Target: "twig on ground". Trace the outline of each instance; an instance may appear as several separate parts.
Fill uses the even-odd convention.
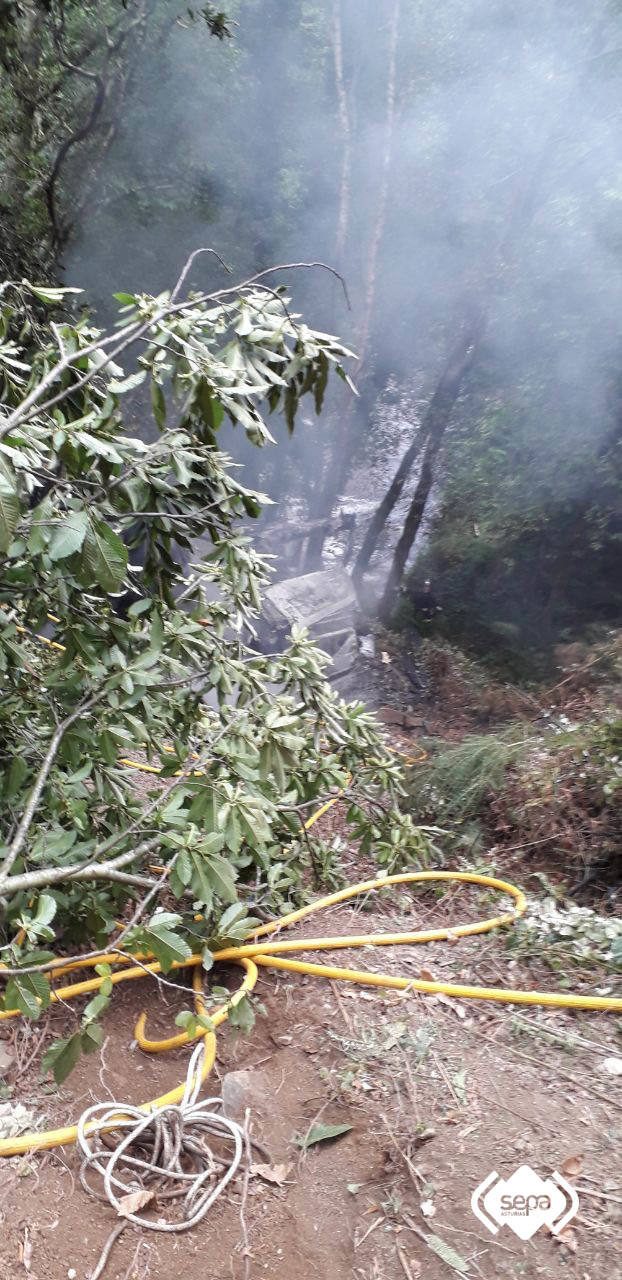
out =
[[[597,1042],[578,1035],[574,1031],[557,1031],[544,1022],[528,1018],[527,1016],[514,1012],[513,1019],[524,1025],[535,1033],[539,1033],[550,1036],[563,1042],[589,1048],[605,1056],[609,1056],[611,1052],[611,1046],[602,1045]]]
[[[250,1133],[251,1117],[250,1108],[245,1108],[244,1139],[245,1165],[240,1208],[240,1219],[242,1235],[242,1255],[244,1259],[244,1274],[245,1280],[249,1280],[251,1257],[248,1230],[245,1214],[248,1195],[251,1163]]]
[[[447,1087],[448,1090],[456,1106],[461,1106],[460,1101],[443,1064],[437,1054],[433,1050],[432,1054],[434,1062]]]
[[[134,1254],[124,1275],[123,1280],[133,1280],[139,1256],[143,1247],[150,1248],[143,1239],[139,1239]]]
[[[461,1235],[471,1235],[481,1243],[481,1237],[477,1232],[469,1230],[465,1228],[457,1228],[444,1223],[437,1222],[437,1226],[438,1230],[447,1231]],[[495,1240],[495,1247],[502,1249],[514,1256],[518,1256],[516,1251],[501,1243]],[[410,1224],[411,1219],[406,1213],[404,1216],[406,1222]]]
[[[414,1280],[413,1276],[404,1253],[399,1244],[396,1244],[397,1255],[407,1280]]]
[[[591,1198],[596,1198],[611,1202],[622,1206],[622,1198],[603,1192],[593,1190],[580,1186],[578,1189],[581,1195],[587,1196]]]
[[[128,1224],[126,1220],[116,1226],[109,1235],[95,1268],[90,1275],[90,1280],[99,1280],[103,1274],[114,1246]]]
[[[587,1091],[608,1106],[613,1106],[618,1110],[622,1110],[622,1102],[618,1102],[610,1095],[606,1095],[593,1088],[585,1080],[579,1080],[570,1073],[556,1066],[555,1071],[565,1079],[570,1081],[577,1089]],[[508,1044],[496,1047],[502,1054],[505,1050],[517,1057],[529,1062],[542,1069],[542,1061],[532,1055],[528,1055]],[[486,1041],[488,1037],[471,1026],[467,1026],[463,1023],[464,1031]]]
[[[485,1101],[489,1105],[495,1106],[513,1116],[524,1124],[534,1125],[545,1129],[551,1133],[556,1133],[559,1131],[553,1126],[549,1125],[538,1118],[534,1114],[530,1117],[518,1112],[509,1106],[499,1098],[491,1098],[487,1095],[484,1095],[478,1088],[478,1097]]]
[[[102,1089],[108,1093],[112,1101],[114,1101],[114,1096],[108,1085],[104,1082],[104,1073],[107,1069],[107,1066],[105,1058],[105,1052],[110,1040],[110,1036],[106,1036],[101,1046],[100,1053],[100,1059],[99,1078]]]
[[[360,1239],[354,1243],[354,1250],[358,1249],[371,1233],[385,1220],[381,1214],[371,1225]]]
[[[339,1009],[346,1027],[352,1037],[354,1035],[354,1031],[352,1022],[341,998],[337,981],[331,981],[331,985],[336,1003]]]
[[[318,1123],[321,1117],[326,1110],[330,1103],[330,1098],[321,1106],[319,1110],[314,1116],[310,1122],[308,1127],[300,1143],[301,1149],[298,1159],[298,1168],[306,1156],[308,1148],[307,1143],[314,1126]]]
[[[383,1112],[380,1117],[384,1125],[385,1130],[397,1152],[405,1163],[416,1190],[418,1197],[424,1184],[423,1179],[406,1152],[399,1144],[385,1114]]]

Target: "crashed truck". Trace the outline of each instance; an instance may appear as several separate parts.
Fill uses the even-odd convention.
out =
[[[274,584],[265,591],[263,598],[262,616],[258,627],[258,641],[264,652],[284,649],[293,624],[306,628],[318,645],[333,658],[333,666],[329,673],[331,680],[337,680],[348,673],[355,664],[358,653],[358,647],[355,623],[357,600],[351,578],[343,569],[337,567],[289,578]]]

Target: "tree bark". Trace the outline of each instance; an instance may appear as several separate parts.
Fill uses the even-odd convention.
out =
[[[366,532],[361,548],[353,566],[352,577],[359,584],[367,570],[369,563],[385,525],[393,509],[401,497],[405,483],[425,441],[424,424],[414,438],[401,460],[392,482],[375,512]]]
[[[429,460],[427,449],[430,435],[438,433],[442,419],[446,426],[459,393],[462,380],[475,355],[475,345],[479,340],[478,327],[483,331],[482,316],[470,320],[466,333],[463,332],[454,344],[446,361],[434,393],[417,434],[403,456],[393,479],[372,518],[353,568],[353,576],[358,582],[364,576],[381,534],[392,511],[401,497],[406,481],[419,454],[425,448],[424,461]]]
[[[360,581],[365,572],[387,520],[402,492],[405,481],[422,446],[424,451],[420,474],[402,532],[395,549],[393,560],[382,601],[382,610],[385,614],[390,611],[403,576],[409,554],[421,524],[433,482],[434,464],[465,376],[475,359],[487,321],[492,284],[515,257],[520,238],[533,219],[544,176],[548,171],[551,155],[557,144],[564,117],[562,112],[553,130],[549,131],[526,180],[519,182],[504,233],[494,255],[493,264],[483,283],[483,296],[465,330],[450,353],[423,421],[419,434],[404,456],[392,483],[375,513],[354,566],[354,575]]]
[[[349,224],[351,183],[352,140],[348,97],[344,78],[343,57],[341,0],[333,0],[333,45],[339,126],[341,131],[343,147],[342,153],[339,203],[336,242],[336,252],[337,266],[341,269]]]
[[[434,464],[467,372],[475,360],[486,325],[487,307],[482,305],[452,349],[423,421],[421,435],[425,443],[420,473],[408,513],[396,547],[383,599],[383,611],[389,611],[401,582],[408,557],[423,518],[434,479]],[[379,522],[381,509],[387,505],[388,493],[376,514]]]
[[[389,56],[387,78],[385,133],[377,207],[368,256],[362,319],[355,340],[355,345],[359,361],[359,378],[363,369],[368,350],[376,290],[378,257],[385,227],[393,148],[395,107],[396,63],[401,0],[394,0],[389,32]],[[340,416],[340,430],[335,446],[329,452],[320,501],[314,514],[328,522],[337,497],[343,488],[350,468],[355,445],[353,428],[354,404],[350,393]],[[347,145],[350,153],[342,168],[342,188],[337,236],[338,256],[341,233],[346,231],[349,214],[349,175],[351,144],[348,119]],[[307,570],[320,563],[326,530],[319,529],[309,540],[305,566]],[[335,51],[335,62],[342,75],[341,22],[334,27],[339,36],[339,44]]]
[[[3,269],[9,277],[16,272],[16,263],[21,267],[19,237],[15,224],[16,215],[21,214],[33,174],[32,158],[37,108],[38,76],[42,53],[42,32],[43,14],[38,4],[25,9],[23,18],[18,18],[18,56],[13,78],[15,112],[11,131],[6,142],[6,160],[4,186],[0,198],[0,219],[2,223],[3,257]]]
[[[131,53],[126,53],[125,59],[115,73],[115,60],[124,47],[131,50],[131,39],[133,35],[135,47],[139,49],[148,10],[147,0],[142,0],[137,14],[126,26],[115,29],[114,36],[106,29],[99,71],[92,71],[66,60],[67,70],[93,84],[95,91],[86,117],[60,144],[48,179],[45,185],[45,192],[52,237],[52,247],[56,254],[62,249],[70,234],[75,216],[88,198],[89,188],[83,189],[82,202],[77,205],[73,215],[60,218],[57,204],[57,185],[68,156],[74,147],[91,137],[99,126],[102,113],[107,102],[113,100],[112,118],[105,136],[99,140],[98,159],[100,164],[113,137],[117,121],[122,109],[124,93],[131,69]],[[59,45],[59,55],[63,57],[62,45]]]

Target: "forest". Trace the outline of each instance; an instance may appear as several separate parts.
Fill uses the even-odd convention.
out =
[[[619,1157],[622,901],[622,4],[617,0],[244,0],[189,6],[179,0],[0,0],[0,1224],[0,1275],[150,1280],[186,1259],[188,1280],[325,1277],[388,1280],[472,1276],[614,1275],[621,1186],[608,1176]],[[533,1239],[470,1198],[491,1168],[560,1173],[578,1218],[533,1221]],[[73,1238],[71,1222],[88,1204],[94,1223]],[[43,1227],[70,1180],[67,1212]],[[493,1112],[513,1136],[501,1151]],[[195,1253],[208,1238],[212,1252],[204,1272]]]

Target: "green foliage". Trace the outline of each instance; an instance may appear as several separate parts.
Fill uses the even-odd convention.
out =
[[[188,1010],[183,1010],[176,1015],[175,1024],[178,1026],[191,1038],[195,1036],[198,1030],[213,1031],[214,1026],[210,1018],[206,1015],[194,1013]]]
[[[423,765],[412,771],[409,781],[409,792],[415,812],[435,816],[439,821],[462,822],[480,815],[485,796],[502,786],[507,770],[524,750],[525,730],[512,726],[505,737],[491,734],[471,736],[456,746],[442,747]]]
[[[165,973],[169,972],[176,962],[182,962],[192,954],[190,947],[184,938],[180,937],[177,928],[182,922],[182,917],[175,913],[157,911],[146,926],[132,931],[129,942],[131,948],[144,953],[153,955]]]
[[[62,1084],[77,1064],[82,1054],[90,1054],[100,1049],[103,1042],[103,1032],[101,1026],[94,1022],[88,1022],[77,1032],[64,1039],[54,1042],[43,1055],[41,1064],[43,1072],[52,1071],[56,1084]]]
[[[622,971],[622,921],[605,916],[587,907],[574,904],[563,907],[552,897],[541,899],[531,899],[526,913],[507,936],[507,945],[521,954],[532,955],[539,951],[553,970],[562,970],[570,964],[575,965],[587,962],[591,965],[597,963],[617,971]]]
[[[622,471],[619,376],[615,370],[597,370],[606,400],[595,422],[578,394],[570,403],[564,401],[565,390],[550,376],[569,336],[563,328],[549,339],[547,369],[541,368],[542,353],[526,352],[519,368],[490,362],[474,379],[447,452],[442,497],[431,523],[429,543],[416,568],[416,583],[427,577],[433,581],[439,609],[430,626],[479,652],[497,650],[518,672],[534,670],[538,661],[550,661],[554,645],[586,632],[595,624],[615,623],[622,615],[619,563],[620,533],[619,494]],[[574,345],[590,344],[590,336],[577,332]],[[555,327],[546,313],[540,317],[541,326]],[[584,322],[583,312],[575,321],[579,331]]]
[[[201,22],[205,24],[212,35],[221,40],[232,37],[232,30],[225,11],[219,10],[212,4],[207,4],[198,9],[188,7],[186,12],[189,23],[194,24]]]
[[[383,865],[393,865],[412,840],[421,848],[426,840],[394,810],[401,772],[370,715],[358,704],[345,705],[325,681],[327,658],[295,627],[285,652],[265,656],[254,644],[254,627],[269,566],[253,547],[246,525],[259,511],[262,497],[243,486],[223,448],[226,425],[241,427],[255,447],[272,443],[265,412],[287,410],[293,420],[300,398],[309,393],[320,406],[328,367],[340,370],[349,353],[335,338],[309,330],[291,311],[283,293],[249,286],[209,295],[121,295],[121,321],[107,336],[83,319],[42,324],[33,308],[33,287],[6,285],[0,315],[0,466],[10,511],[0,561],[0,886],[4,958],[11,969],[3,1004],[37,1017],[49,1000],[45,953],[32,952],[42,941],[62,948],[86,941],[104,944],[129,898],[158,892],[152,864],[165,867],[178,910],[145,910],[123,939],[128,950],[154,954],[165,972],[198,950],[208,959],[222,941],[240,941],[255,922],[245,902],[251,895],[276,910],[297,891],[304,863],[297,844],[300,811],[355,778],[355,829],[369,843],[368,804]],[[104,986],[85,1011],[81,1029],[47,1059],[58,1079],[95,1040],[111,987],[108,973]],[[149,445],[129,434],[127,399],[140,390],[142,415],[151,403],[153,429]],[[139,787],[136,772],[122,766],[121,756],[162,762],[161,781]]]
[[[180,27],[200,26],[209,37],[224,43],[233,33],[226,11],[209,4],[176,13],[169,0],[104,0],[86,4],[73,0],[0,0],[0,139],[2,269],[7,273],[53,273],[57,251],[64,245],[85,202],[91,203],[105,155],[127,110],[140,62],[161,54],[171,37],[182,39]],[[37,294],[44,303],[53,301],[52,292],[41,286]]]
[[[511,724],[488,735],[467,736],[459,745],[443,746],[408,777],[408,806],[418,821],[437,822],[451,827],[446,833],[454,853],[461,848],[472,856],[474,849],[503,855],[504,849],[529,852],[533,847],[541,863],[544,858],[572,893],[587,892],[593,883],[602,888],[620,882],[620,787],[622,780],[622,736],[620,722],[595,706],[590,719],[574,721],[553,706],[530,724]],[[494,857],[489,871],[495,875]]]

